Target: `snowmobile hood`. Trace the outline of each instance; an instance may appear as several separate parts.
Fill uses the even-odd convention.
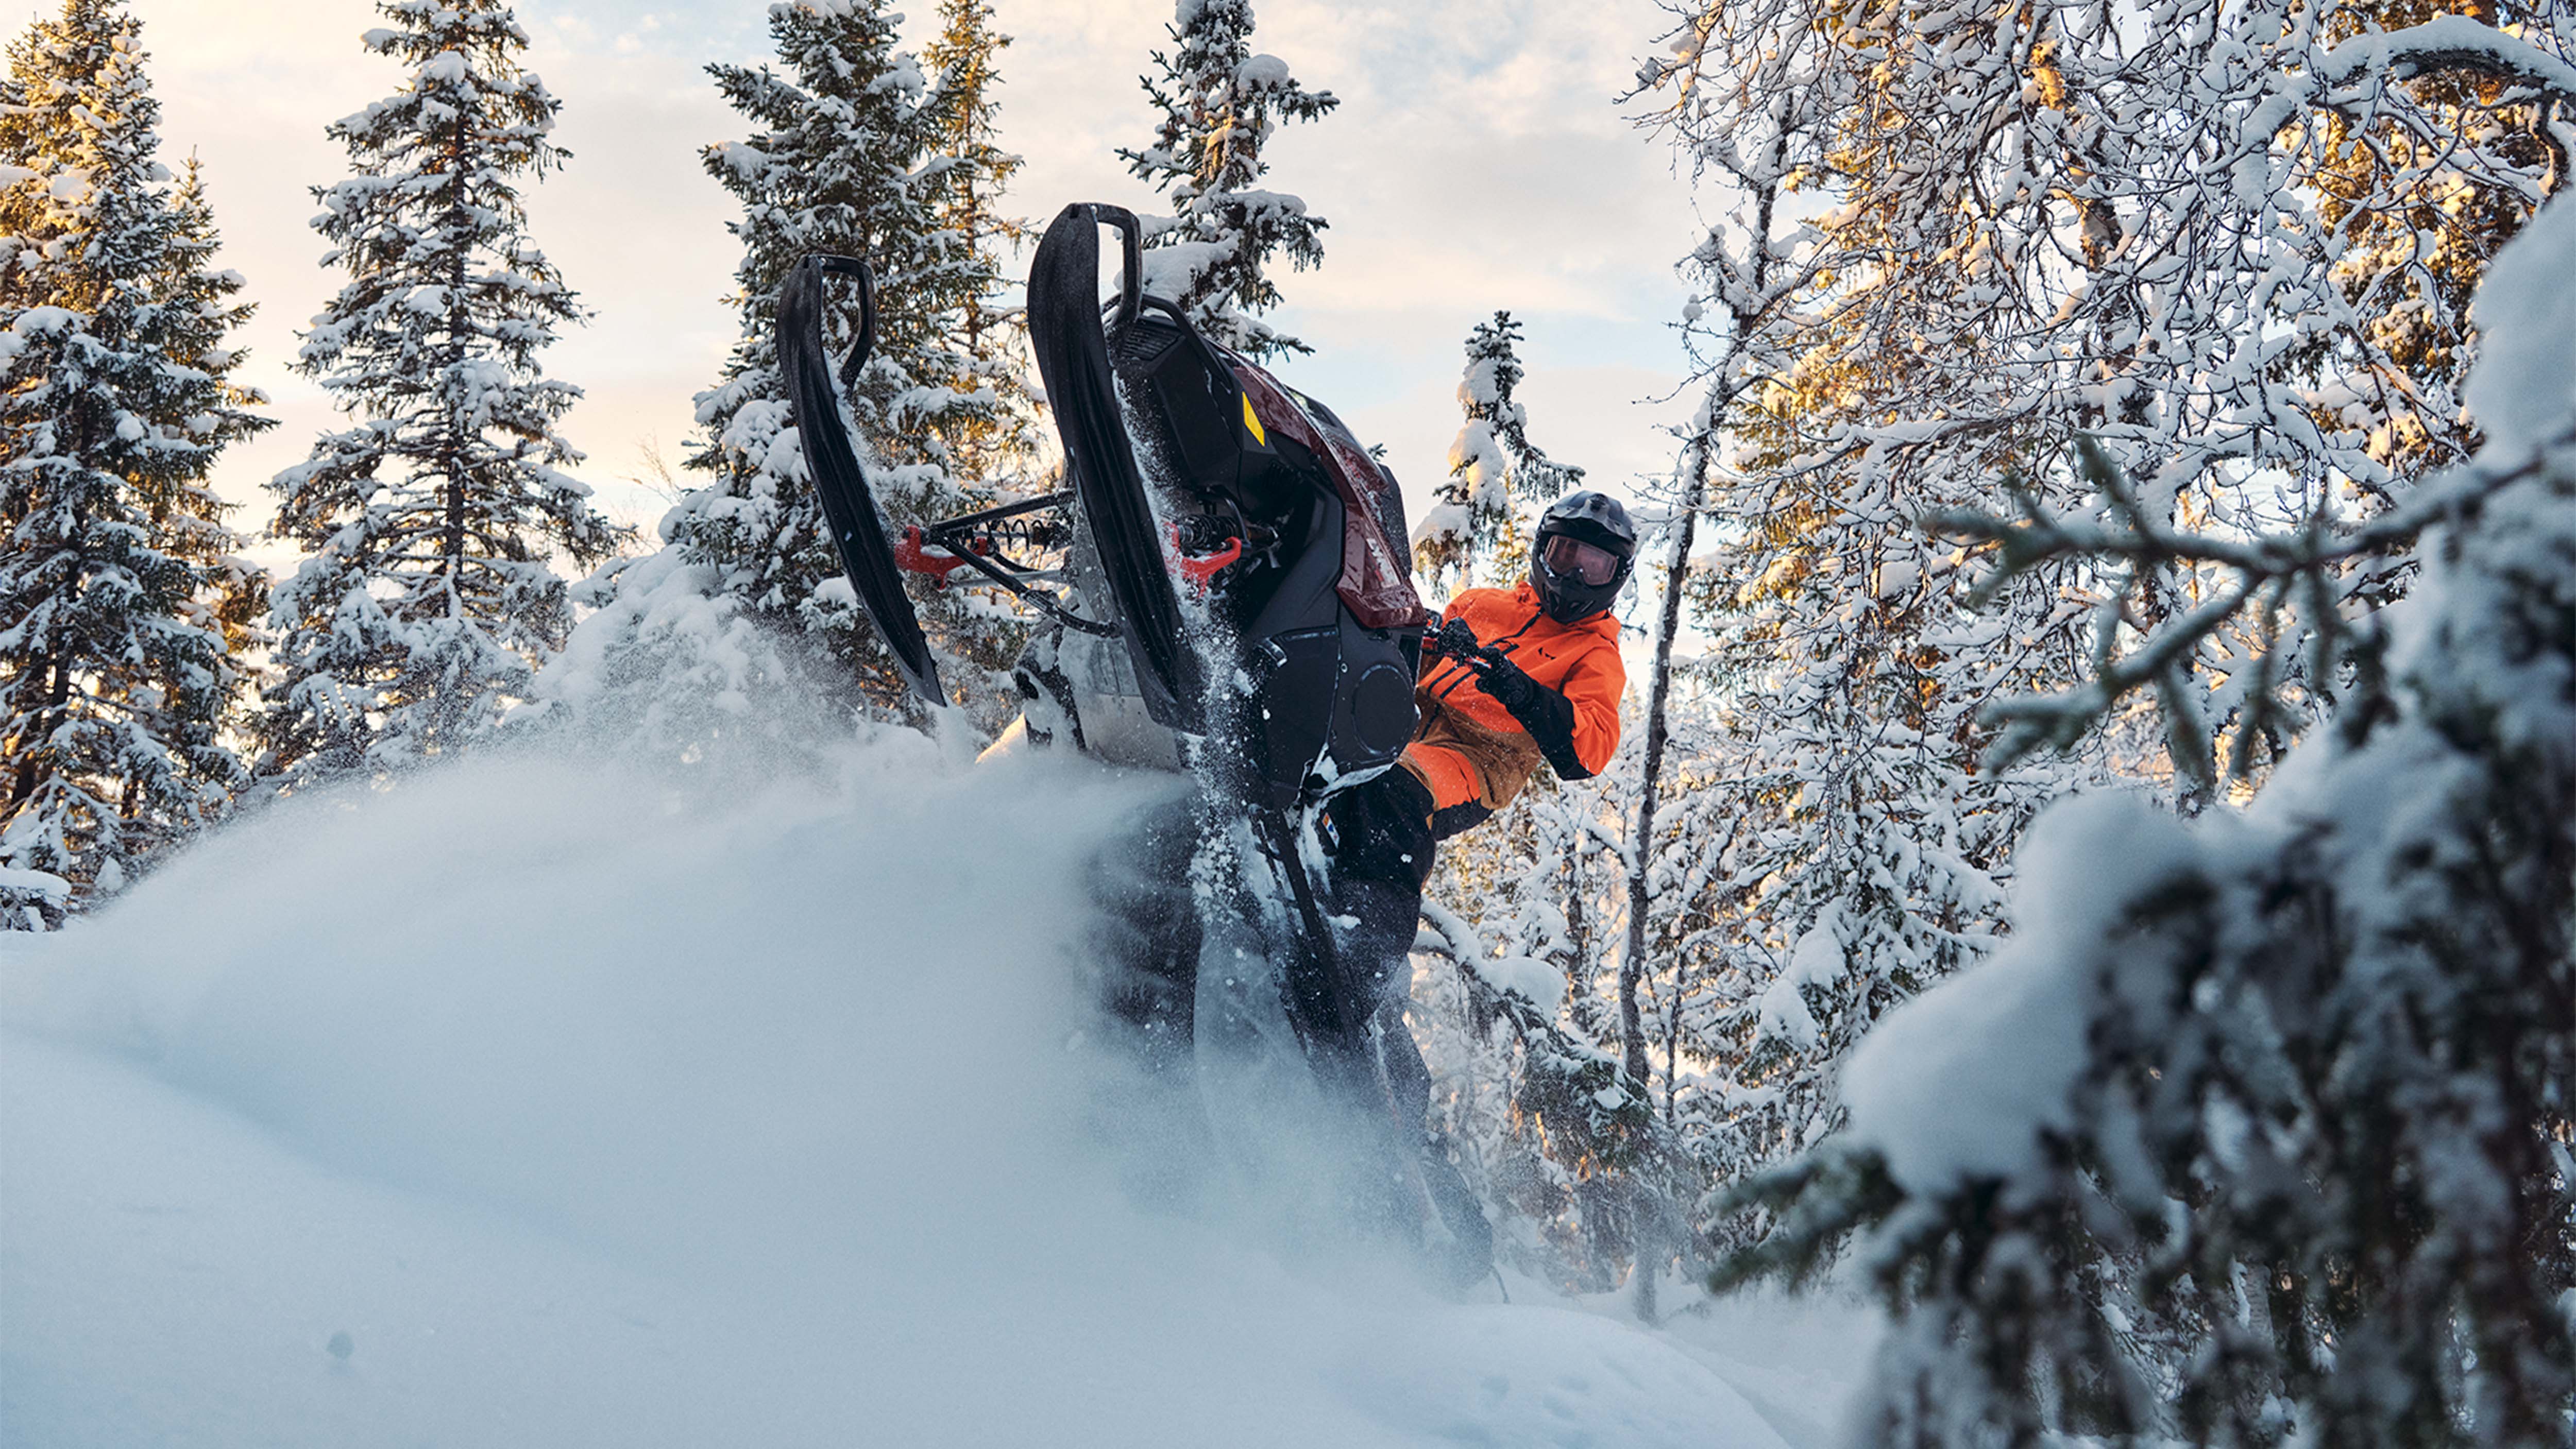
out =
[[[1336,589],[1362,627],[1375,629],[1419,627],[1434,618],[1413,587],[1408,557],[1393,546],[1380,522],[1380,507],[1374,494],[1395,485],[1346,431],[1312,416],[1288,390],[1257,365],[1234,358],[1230,368],[1255,417],[1264,426],[1298,442],[1321,460],[1344,504],[1344,563]]]

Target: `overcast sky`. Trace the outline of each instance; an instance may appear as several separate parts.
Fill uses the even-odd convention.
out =
[[[1331,404],[1369,441],[1384,443],[1418,510],[1459,423],[1454,395],[1467,328],[1499,307],[1524,319],[1533,440],[1606,483],[1666,467],[1670,448],[1656,425],[1683,409],[1649,403],[1679,382],[1680,350],[1669,325],[1685,298],[1671,265],[1698,236],[1692,199],[1658,145],[1614,105],[1663,27],[1653,0],[1259,0],[1256,48],[1283,57],[1303,84],[1341,97],[1337,112],[1274,139],[1270,185],[1300,195],[1329,223],[1323,267],[1279,278],[1288,302],[1275,319],[1317,350],[1278,369],[1291,383]],[[558,137],[573,159],[530,194],[533,235],[596,315],[545,354],[547,371],[588,391],[563,425],[609,512],[648,523],[662,504],[631,484],[648,438],[675,458],[689,441],[692,393],[712,383],[731,339],[729,199],[698,167],[700,146],[747,133],[701,72],[704,62],[769,60],[764,3],[721,0],[684,7],[615,0],[526,0],[517,10],[534,43],[527,61],[564,104]],[[258,305],[244,378],[271,395],[280,427],[229,454],[218,480],[254,529],[270,512],[261,483],[303,454],[331,416],[317,389],[285,371],[299,331],[340,284],[320,267],[309,187],[342,176],[347,160],[322,127],[398,88],[398,66],[361,50],[358,34],[380,22],[367,0],[134,0],[163,112],[166,159],[199,154],[232,266]],[[1001,61],[1001,140],[1028,161],[1006,202],[1040,223],[1070,200],[1104,200],[1152,211],[1154,199],[1113,155],[1150,139],[1153,120],[1138,81],[1172,16],[1170,0],[993,0],[999,28],[1016,39]],[[0,0],[15,28],[59,5]],[[934,0],[919,0],[908,35],[935,22]]]

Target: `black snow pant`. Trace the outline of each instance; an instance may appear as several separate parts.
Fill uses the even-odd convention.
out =
[[[1419,1132],[1428,1113],[1429,1074],[1402,1014],[1409,995],[1409,956],[1418,928],[1422,891],[1433,863],[1435,844],[1428,820],[1434,805],[1432,794],[1413,773],[1399,766],[1334,797],[1326,808],[1323,832],[1332,859],[1331,904],[1334,914],[1357,920],[1341,941],[1347,963],[1370,999],[1360,1005],[1376,1016],[1381,1031],[1382,1055],[1401,1121]]]
[[[1417,935],[1423,888],[1431,868],[1435,847],[1432,794],[1413,773],[1399,766],[1333,799],[1326,810],[1326,843],[1334,858],[1330,897],[1335,914],[1357,919],[1343,937],[1343,952],[1363,983],[1380,1030],[1380,1053],[1399,1126],[1417,1157],[1422,1184],[1449,1235],[1433,1266],[1450,1288],[1463,1290],[1492,1269],[1492,1232],[1481,1205],[1428,1122],[1430,1075],[1404,1017],[1410,986],[1409,956]]]

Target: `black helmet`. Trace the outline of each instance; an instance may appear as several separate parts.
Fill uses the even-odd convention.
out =
[[[1602,493],[1585,490],[1568,495],[1548,508],[1539,522],[1530,560],[1530,581],[1548,618],[1569,625],[1607,610],[1629,577],[1637,544],[1636,532],[1621,504]],[[1602,554],[1608,555],[1609,575],[1604,579]],[[1551,541],[1562,537],[1568,544],[1551,549]]]

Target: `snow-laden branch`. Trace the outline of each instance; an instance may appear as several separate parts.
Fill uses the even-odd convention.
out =
[[[2540,455],[2527,455],[2518,462],[2477,462],[2427,486],[2404,505],[2349,529],[2331,530],[2320,522],[2296,532],[2228,538],[2177,528],[2143,506],[2119,470],[2089,437],[2078,442],[2084,468],[2118,521],[2109,524],[2060,517],[2026,491],[2015,490],[2023,515],[2014,521],[1973,509],[1928,514],[1926,527],[1969,541],[1998,545],[1999,569],[1977,591],[1988,595],[2008,579],[2050,563],[2073,559],[2116,560],[2142,573],[2180,563],[2212,565],[2234,572],[2235,580],[2204,602],[2157,623],[2124,655],[2113,655],[2108,633],[2097,646],[2092,679],[2070,691],[1996,699],[1982,716],[2003,729],[1987,758],[2000,767],[2047,745],[2063,746],[2080,737],[2130,693],[2138,688],[2177,689],[2177,672],[2200,646],[2259,598],[2278,600],[2294,587],[2318,594],[2327,575],[2344,565],[2410,550],[2424,529],[2476,513],[2486,499],[2541,468]],[[2191,749],[2175,751],[2177,769],[2198,769],[2205,758],[2205,741],[2193,736]],[[2338,632],[2327,604],[2312,625],[2329,641]],[[2187,712],[2168,702],[2169,726],[2187,730]]]
[[[2530,89],[2563,103],[2576,104],[2576,66],[2469,16],[2453,14],[2400,30],[2360,35],[2331,47],[2319,61],[2316,79],[2327,87],[2347,87],[2376,74],[2402,81],[2438,74],[2463,71]]]

